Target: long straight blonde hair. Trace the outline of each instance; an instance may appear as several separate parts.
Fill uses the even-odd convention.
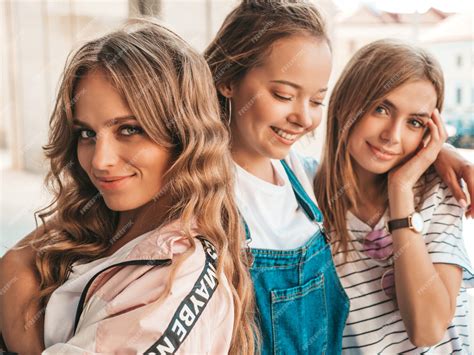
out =
[[[325,225],[334,239],[336,251],[341,249],[347,254],[350,238],[346,223],[346,214],[352,207],[357,208],[357,202],[363,199],[359,192],[358,185],[348,148],[348,140],[352,129],[362,117],[376,106],[391,92],[402,85],[412,81],[427,80],[433,84],[437,96],[436,107],[441,112],[443,104],[444,92],[444,83],[443,74],[440,66],[434,57],[422,49],[397,40],[386,39],[373,42],[365,46],[356,52],[344,69],[336,84],[329,101],[326,136],[326,141],[320,166],[314,182],[316,198],[323,212]],[[420,194],[424,193],[425,189],[420,190]],[[386,189],[386,173],[384,185]]]
[[[54,290],[68,279],[73,262],[87,262],[102,257],[110,246],[110,239],[116,231],[118,223],[118,213],[109,209],[99,193],[79,164],[77,156],[77,138],[73,129],[74,104],[82,94],[76,90],[78,82],[91,70],[100,69],[106,73],[112,85],[120,92],[148,136],[156,143],[171,150],[175,159],[167,175],[172,181],[167,192],[174,204],[167,214],[167,221],[179,219],[185,232],[190,232],[194,221],[199,232],[214,244],[220,256],[218,269],[228,278],[233,294],[235,307],[233,336],[231,346],[231,353],[254,354],[254,311],[253,290],[245,255],[242,251],[244,237],[238,212],[233,197],[233,167],[229,149],[229,135],[220,119],[216,93],[211,74],[204,59],[176,34],[151,20],[131,20],[121,29],[84,44],[69,58],[64,70],[55,106],[50,121],[49,143],[44,147],[51,168],[45,180],[55,195],[52,203],[38,213],[47,232],[32,242],[37,249],[36,265],[41,281],[40,305],[44,306]],[[47,223],[50,216],[54,216],[54,223]]]

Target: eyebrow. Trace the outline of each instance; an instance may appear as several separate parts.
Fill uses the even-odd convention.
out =
[[[109,120],[104,123],[104,126],[109,127],[117,125],[123,122],[123,121],[134,120],[136,121],[136,117],[132,115],[128,115],[124,116],[121,116],[113,118]],[[86,127],[91,128],[90,125],[77,119],[73,119],[74,124]]]
[[[296,89],[301,89],[303,88],[299,85],[290,81],[284,80],[271,80],[270,82],[274,83],[278,83],[290,86]],[[325,92],[328,90],[327,86],[326,88],[322,88],[317,91],[319,92]]]
[[[397,112],[399,111],[395,104],[390,101],[391,100],[385,99],[384,99],[382,103],[383,104],[390,107],[393,111]],[[425,112],[419,112],[415,113],[410,113],[409,116],[413,116],[422,117],[429,119],[431,118],[431,115],[429,113]]]

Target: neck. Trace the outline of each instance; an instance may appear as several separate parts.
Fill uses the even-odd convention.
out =
[[[270,158],[262,156],[258,154],[254,153],[249,153],[245,151],[237,149],[232,149],[231,151],[233,159],[238,165],[247,171],[251,174],[265,181],[273,184],[277,184],[277,182],[272,164]]]
[[[386,200],[384,193],[384,184],[386,176],[382,174],[375,174],[361,168],[355,167],[354,169],[358,185],[359,190],[362,196],[364,196],[366,201],[375,201]]]
[[[166,217],[171,205],[170,195],[166,194],[156,199],[149,202],[133,210],[120,212],[118,224],[115,232],[110,241],[111,245],[107,254],[110,255],[128,242],[143,234],[155,229],[164,223]]]
[[[361,197],[359,201],[357,201],[357,209],[353,208],[351,210],[359,219],[369,225],[373,228],[385,211],[387,203],[386,191],[384,191],[384,185],[385,175],[375,174],[367,171],[357,166],[354,166],[354,170],[359,191]]]

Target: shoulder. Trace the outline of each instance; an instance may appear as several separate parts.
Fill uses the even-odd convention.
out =
[[[463,208],[456,199],[451,190],[435,171],[429,171],[428,173],[424,174],[415,187],[415,193],[417,196],[418,208],[421,212],[429,215],[430,216],[434,214],[438,215],[442,212],[457,216],[462,219],[463,213]]]
[[[195,251],[203,248],[202,247],[199,238],[193,238],[194,242],[192,243],[190,238],[186,235],[185,230],[186,228],[178,221],[173,221],[153,231],[147,233],[145,237],[141,239],[139,243],[132,248],[126,257],[127,260],[142,259],[172,259],[177,256],[184,253],[193,248],[193,244],[195,244]],[[198,234],[196,230],[192,230],[193,235],[197,236]]]
[[[294,149],[291,149],[289,154],[286,160],[289,165],[294,170],[297,166],[302,168],[310,181],[313,181],[317,171],[319,163],[314,157],[306,156],[299,153]]]
[[[150,339],[155,339],[158,346],[161,340],[168,338],[180,339],[179,350],[183,353],[197,351],[205,353],[214,352],[216,344],[224,348],[228,348],[232,334],[234,309],[232,293],[224,274],[217,275],[217,269],[212,261],[216,259],[215,248],[209,243],[194,237],[195,249],[190,244],[176,248],[182,241],[178,239],[171,239],[170,244],[173,261],[164,267],[156,267],[150,264],[119,267],[116,273],[112,272],[104,279],[102,285],[92,294],[83,310],[76,335],[87,343],[91,343],[91,339],[86,339],[90,334],[94,335],[96,352],[112,352],[123,347],[130,333],[136,335],[134,346],[135,351],[141,353],[150,347]],[[183,341],[184,334],[189,336]],[[125,329],[122,324],[128,324]]]

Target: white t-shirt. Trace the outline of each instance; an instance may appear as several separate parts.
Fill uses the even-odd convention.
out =
[[[248,225],[251,235],[251,241],[249,245],[252,248],[280,250],[287,250],[300,247],[314,235],[320,227],[317,223],[310,220],[298,204],[291,184],[282,164],[279,160],[271,160],[279,185],[267,182],[255,176],[236,164],[236,179],[235,194],[239,210]],[[317,167],[317,161],[311,158],[303,158],[291,149],[286,161],[312,200],[316,203],[312,186]]]
[[[345,263],[341,252],[334,254],[334,261],[342,284],[350,299],[350,310],[343,336],[343,354],[379,354],[411,353],[446,354],[453,353],[470,354],[468,315],[468,298],[466,289],[474,287],[474,274],[462,238],[462,221],[463,211],[447,186],[434,173],[428,176],[428,181],[435,179],[436,184],[425,196],[420,212],[425,222],[423,236],[429,255],[434,263],[444,263],[457,265],[463,269],[463,281],[458,295],[455,315],[442,340],[435,346],[424,348],[416,348],[410,341],[396,303],[381,290],[381,278],[384,272],[393,266],[393,255],[387,260],[373,260],[361,251],[363,238],[373,229],[350,213],[346,216],[350,234],[354,242],[349,248],[352,257]],[[373,230],[381,230],[389,216],[388,209]],[[389,234],[385,231],[384,236]]]

